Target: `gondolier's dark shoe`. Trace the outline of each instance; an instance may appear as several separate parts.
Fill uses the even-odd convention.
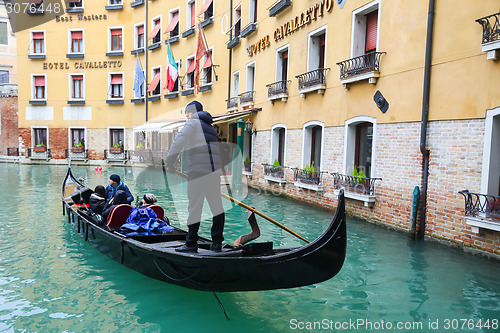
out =
[[[197,246],[187,246],[186,244],[182,245],[182,246],[175,249],[176,252],[191,253],[197,253]]]
[[[214,252],[221,252],[222,245],[220,243],[218,244],[213,244],[210,246],[210,250]]]

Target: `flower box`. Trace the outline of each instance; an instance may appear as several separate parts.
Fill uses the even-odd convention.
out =
[[[83,153],[85,151],[85,147],[72,147],[71,150],[72,153]]]
[[[47,148],[46,146],[38,146],[34,147],[34,152],[46,152]]]
[[[123,147],[111,147],[110,149],[110,153],[117,154],[123,153],[124,150]]]

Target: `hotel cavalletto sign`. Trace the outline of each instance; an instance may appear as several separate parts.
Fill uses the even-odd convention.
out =
[[[275,29],[274,34],[274,41],[277,42],[310,23],[315,20],[324,16],[325,12],[331,12],[333,8],[334,0],[323,0],[318,2],[293,18]],[[250,57],[270,46],[271,42],[270,34],[259,39],[257,43],[247,46],[247,52]]]

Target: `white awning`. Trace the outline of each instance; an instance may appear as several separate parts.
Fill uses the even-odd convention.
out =
[[[169,124],[172,122],[155,122],[151,123],[146,123],[142,125],[138,126],[134,126],[133,129],[134,132],[159,132],[162,126],[164,126]]]
[[[180,129],[184,126],[185,122],[185,120],[181,120],[183,121],[178,121],[172,122],[161,127],[162,128],[158,131],[161,133],[172,133],[175,131],[180,131]]]
[[[237,120],[252,113],[256,111],[256,110],[252,109],[248,110],[232,113],[225,114],[221,115],[217,115],[213,116],[213,125],[229,122],[236,120]]]

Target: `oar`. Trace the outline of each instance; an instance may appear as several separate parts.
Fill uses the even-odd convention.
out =
[[[266,219],[272,223],[293,235],[306,242],[306,243],[310,243],[311,242],[296,233],[290,229],[271,218],[253,208],[221,192],[221,196],[229,200],[234,203],[235,203],[248,210],[249,210]],[[187,175],[181,172],[176,170],[176,173],[183,177],[187,178]]]

